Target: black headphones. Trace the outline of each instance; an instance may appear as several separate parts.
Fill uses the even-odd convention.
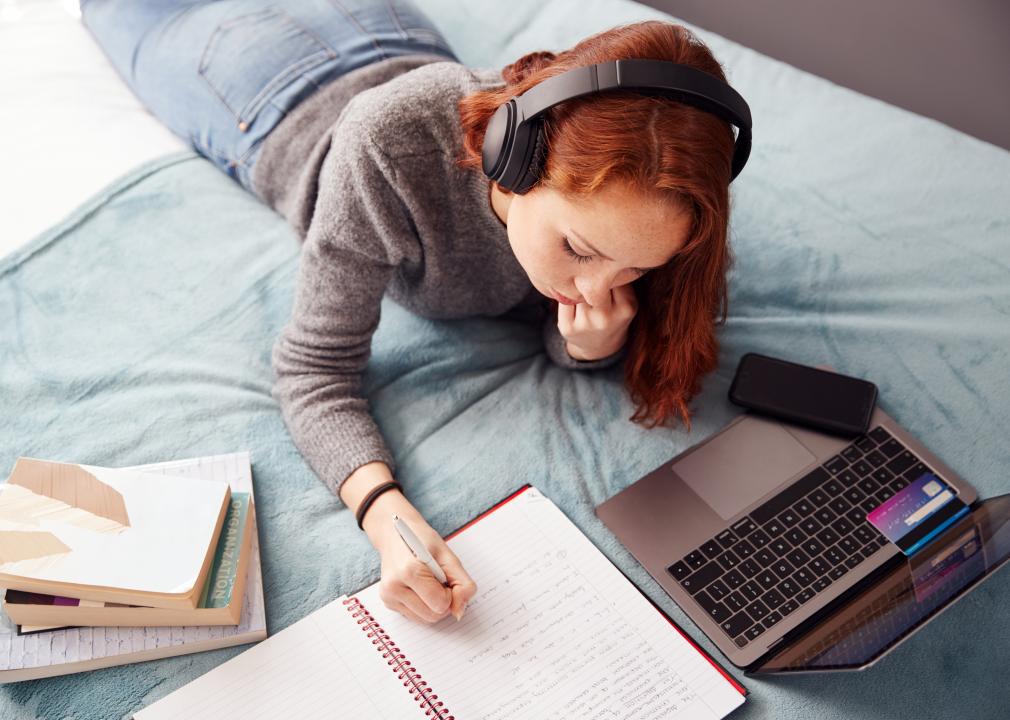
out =
[[[646,94],[659,94],[713,114],[738,128],[731,168],[733,180],[743,168],[751,151],[751,118],[749,106],[732,87],[710,74],[693,67],[666,61],[635,59],[623,59],[573,69],[545,80],[500,106],[488,123],[482,147],[483,172],[507,191],[523,195],[538,181],[547,154],[540,116],[552,106],[580,96],[611,90],[632,90]]]

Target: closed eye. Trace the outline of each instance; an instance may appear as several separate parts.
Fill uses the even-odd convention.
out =
[[[592,259],[592,255],[582,255],[575,251],[568,239],[569,238],[563,236],[563,248],[569,256],[575,259],[580,263],[590,262]]]

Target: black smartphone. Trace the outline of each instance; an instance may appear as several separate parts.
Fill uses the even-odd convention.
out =
[[[866,432],[876,403],[877,387],[872,382],[756,353],[747,353],[741,359],[729,391],[729,401],[759,413],[833,434],[851,438]]]

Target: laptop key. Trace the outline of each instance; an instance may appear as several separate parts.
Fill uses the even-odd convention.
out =
[[[749,642],[745,636],[742,635],[734,639],[734,643],[740,648],[745,647]]]
[[[801,517],[805,517],[811,514],[816,509],[814,505],[804,498],[795,503],[792,507]]]
[[[866,499],[866,494],[857,486],[852,486],[843,495],[851,504],[856,505]]]
[[[861,459],[863,455],[862,451],[854,445],[850,445],[842,450],[840,454],[850,463],[853,463]]]
[[[814,516],[818,521],[824,525],[830,524],[838,515],[828,507],[823,507],[815,512]]]
[[[798,603],[802,604],[808,601],[814,597],[815,593],[812,589],[806,588],[796,595],[795,599]]]
[[[741,540],[732,548],[739,559],[744,559],[752,555],[755,551],[754,547],[746,540]]]
[[[752,641],[754,640],[764,632],[765,628],[761,624],[756,624],[750,628],[744,633],[747,638]]]
[[[718,541],[723,548],[727,549],[733,546],[739,539],[732,530],[728,529],[716,536],[716,541]]]
[[[802,566],[810,559],[809,555],[801,548],[797,547],[786,555],[786,559],[795,566]]]
[[[847,500],[846,498],[840,496],[835,498],[829,503],[828,507],[839,516],[843,515],[853,506]]]
[[[820,541],[826,546],[832,545],[838,541],[839,537],[835,531],[828,526],[818,533],[816,537]]]
[[[717,559],[721,566],[727,571],[731,570],[737,566],[740,562],[739,558],[734,554],[732,550],[725,550]]]
[[[769,547],[776,556],[781,557],[788,553],[792,547],[784,538],[778,538],[773,540]]]
[[[836,477],[847,489],[855,485],[859,479],[858,475],[850,469],[846,469]]]
[[[741,520],[731,526],[732,531],[739,537],[743,538],[756,529],[756,526],[752,520],[748,517]]]
[[[866,435],[863,435],[854,442],[855,446],[857,447],[865,453],[867,453],[876,448],[876,443],[873,439]]]
[[[825,546],[820,541],[815,538],[810,538],[800,547],[812,557],[815,557],[825,550]]]
[[[860,460],[852,465],[851,468],[856,474],[862,477],[868,476],[874,468],[865,460]]]
[[[853,535],[864,545],[874,540],[874,535],[870,528],[865,524],[860,524],[855,529]]]
[[[705,591],[711,596],[713,600],[722,601],[725,597],[729,595],[730,590],[721,579],[713,582],[706,587]]]
[[[784,616],[785,616],[791,613],[799,607],[799,604],[794,600],[790,599],[783,603],[778,609],[779,612]]]
[[[844,565],[840,565],[833,568],[828,574],[828,575],[832,580],[836,580],[843,576],[849,569]]]
[[[778,521],[787,528],[791,528],[799,522],[801,518],[797,512],[791,508],[788,509],[778,516]]]
[[[904,476],[900,476],[891,481],[890,487],[896,492],[902,489],[908,485],[909,482]]]
[[[822,558],[820,557],[812,559],[806,566],[814,576],[819,577],[828,573],[831,567],[829,563]]]
[[[857,552],[851,555],[845,559],[845,564],[849,569],[853,569],[861,563],[864,558],[863,554],[861,552]]]
[[[767,567],[776,561],[779,558],[769,549],[765,548],[760,550],[755,554],[753,559],[759,563],[763,568]]]
[[[725,575],[722,580],[731,590],[735,590],[745,583],[746,579],[743,574],[736,569],[734,569]]]
[[[727,596],[723,602],[731,611],[736,612],[743,610],[747,603],[743,596],[739,593],[735,592]]]
[[[855,526],[847,517],[840,517],[831,524],[831,528],[837,532],[841,536],[845,536],[852,532]]]
[[[741,594],[749,601],[754,601],[764,592],[760,586],[755,581],[750,581],[741,587],[740,590]]]
[[[696,550],[688,554],[684,559],[687,564],[692,570],[696,570],[706,564],[706,559],[703,554]]]
[[[826,492],[823,489],[819,488],[810,493],[808,497],[813,504],[818,508],[826,504],[830,499]]]
[[[847,512],[846,517],[849,521],[858,526],[865,524],[866,518],[866,512],[859,507],[855,507]]]
[[[845,458],[840,455],[837,455],[822,464],[827,470],[833,474],[836,474],[847,468],[848,462]]]
[[[681,586],[693,595],[718,578],[724,573],[721,567],[717,562],[712,561],[700,568],[694,573],[684,580],[680,581]]]
[[[909,450],[903,450],[900,453],[890,460],[886,466],[889,470],[895,474],[902,474],[909,468],[915,464],[918,460]]]
[[[813,535],[817,532],[821,530],[823,526],[817,520],[815,517],[809,517],[800,524],[801,529],[809,535]]]
[[[833,582],[829,576],[823,576],[818,578],[811,587],[817,592],[821,592],[825,589]]]
[[[844,491],[845,487],[838,479],[832,479],[822,486],[823,489],[829,496],[834,497],[838,495]]]
[[[889,484],[895,476],[885,467],[879,467],[869,476],[878,483],[882,485]]]
[[[801,587],[805,587],[814,581],[814,577],[806,568],[801,568],[794,573],[792,577],[793,581],[800,585]]]
[[[755,548],[763,548],[771,539],[761,530],[757,530],[748,536],[748,539]]]
[[[741,611],[719,624],[722,628],[730,637],[734,637],[743,633],[753,625],[753,620],[749,617],[745,611]]]
[[[822,556],[832,566],[839,565],[845,561],[846,555],[841,552],[837,546],[827,549]]]
[[[873,468],[878,468],[884,464],[888,459],[885,455],[878,451],[875,450],[865,455],[864,460]]]
[[[785,602],[785,597],[775,589],[771,589],[762,596],[761,600],[770,610],[774,610],[784,602]]]
[[[885,455],[886,457],[890,458],[895,456],[905,449],[901,443],[893,438],[889,438],[886,442],[881,443],[878,448],[878,451]]]
[[[801,589],[797,583],[790,578],[786,578],[776,587],[785,597],[789,598],[797,594]]]
[[[755,580],[761,587],[763,592],[769,590],[778,582],[779,578],[774,573],[769,570],[765,570],[756,577]]]
[[[848,555],[854,554],[859,551],[860,544],[852,536],[848,536],[841,539],[838,544],[839,548]]]
[[[714,539],[707,542],[701,546],[701,550],[707,558],[714,559],[722,553],[723,549]]]
[[[770,611],[760,600],[756,600],[745,608],[746,611],[754,620],[759,621],[768,615]]]
[[[706,591],[702,591],[694,597],[695,601],[701,606],[712,619],[719,623],[729,619],[731,614],[727,608],[719,602],[711,598]]]
[[[677,580],[682,580],[690,575],[692,571],[682,560],[670,566],[668,570],[673,577]]]
[[[889,432],[882,426],[877,426],[866,433],[879,444],[885,443],[892,438]]]
[[[773,611],[762,621],[762,625],[767,629],[769,629],[776,624],[782,619],[782,615],[777,612]]]
[[[876,493],[876,498],[882,502],[885,502],[889,499],[894,495],[894,491],[889,488],[885,487]]]
[[[785,531],[785,527],[776,519],[773,519],[765,524],[762,528],[767,535],[772,538],[780,535]]]
[[[794,572],[795,568],[790,562],[784,559],[780,559],[770,567],[780,578],[787,578]]]
[[[800,545],[809,536],[800,528],[792,528],[783,536],[794,546]]]
[[[744,574],[747,578],[751,578],[758,574],[764,568],[754,559],[749,559],[742,562],[737,569]]]

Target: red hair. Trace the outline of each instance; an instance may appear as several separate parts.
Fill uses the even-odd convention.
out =
[[[729,192],[734,136],[729,124],[710,113],[667,99],[620,90],[566,101],[548,110],[542,118],[547,148],[547,162],[539,183],[570,197],[589,195],[607,183],[620,183],[691,214],[689,239],[668,265],[651,271],[634,282],[640,306],[630,328],[625,364],[625,383],[636,409],[630,420],[654,427],[678,416],[690,430],[689,402],[699,393],[703,376],[715,369],[719,357],[715,328],[725,322],[728,303],[727,275],[732,259],[728,243]],[[692,66],[725,81],[723,70],[708,48],[686,28],[670,22],[650,21],[616,27],[592,36],[556,55],[547,51],[530,53],[503,69],[504,89],[473,93],[459,101],[459,111],[465,138],[460,167],[480,169],[482,144],[487,123],[498,106],[542,81],[573,68],[623,58],[664,60]]]

